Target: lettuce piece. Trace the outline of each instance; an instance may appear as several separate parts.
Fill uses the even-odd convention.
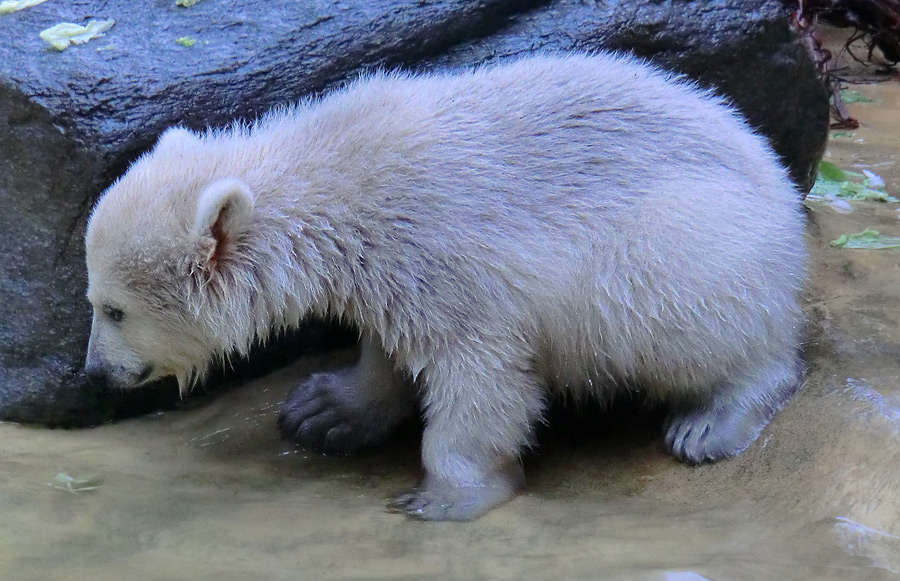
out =
[[[812,201],[819,201],[838,198],[848,200],[869,200],[885,202],[898,202],[900,199],[890,195],[885,190],[885,182],[880,176],[868,170],[863,170],[864,173],[860,173],[842,170],[832,163],[823,161],[819,165],[817,179],[808,198]]]
[[[83,44],[106,33],[115,24],[115,20],[110,19],[105,21],[92,20],[83,26],[71,23],[60,23],[41,32],[40,37],[47,42],[54,48],[59,51],[64,50],[73,44]]]
[[[846,173],[833,163],[825,161],[821,161],[818,168],[818,175],[828,180],[835,181],[847,181]]]
[[[876,230],[867,228],[861,232],[849,235],[845,234],[830,243],[832,247],[851,249],[883,249],[900,248],[900,236],[885,236]]]
[[[841,97],[844,103],[874,103],[879,101],[877,101],[869,98],[854,90],[842,89],[841,92]]]
[[[48,0],[5,0],[0,3],[0,14],[8,14],[29,8],[40,4]]]

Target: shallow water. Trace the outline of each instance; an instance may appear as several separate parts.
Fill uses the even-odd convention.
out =
[[[719,465],[693,469],[679,465],[661,452],[653,421],[606,430],[574,430],[544,437],[545,445],[527,461],[528,492],[475,523],[418,523],[384,511],[386,499],[416,482],[418,471],[414,428],[384,450],[359,458],[328,458],[302,452],[276,438],[274,415],[287,386],[314,369],[346,359],[349,353],[309,359],[244,388],[231,390],[193,410],[167,413],[84,431],[51,431],[0,425],[7,453],[0,465],[4,522],[0,574],[1,579],[141,579],[454,578],[543,579],[550,578],[703,579],[675,574],[692,573],[714,579],[886,579],[895,577],[900,539],[888,531],[897,514],[896,472],[896,437],[867,424],[886,421],[864,402],[853,412],[855,394],[838,387],[833,394],[806,394],[804,404],[792,405],[746,456]],[[846,440],[815,436],[813,446],[798,445],[795,432],[824,432],[836,425],[834,418],[851,423],[866,417]],[[98,489],[76,493],[50,486],[60,470],[77,478],[97,477]],[[832,408],[823,418],[807,419],[801,412],[830,400]],[[888,508],[876,506],[879,495],[890,495]],[[862,462],[843,462],[846,454],[866,456]],[[868,449],[870,433],[881,439]],[[868,463],[883,459],[882,470]]]
[[[679,465],[661,450],[658,420],[616,410],[580,421],[563,414],[526,461],[528,491],[474,523],[419,523],[385,511],[386,500],[416,483],[419,476],[416,427],[409,427],[385,448],[359,458],[328,458],[302,451],[278,439],[274,416],[288,389],[312,371],[351,360],[352,352],[305,357],[292,367],[201,401],[191,408],[82,431],[55,431],[0,424],[4,453],[0,462],[0,580],[90,579],[345,579],[406,578],[511,579],[585,578],[669,580],[732,579],[900,579],[900,251],[834,250],[828,241],[869,227],[900,236],[899,204],[853,202],[854,212],[842,215],[822,204],[811,204],[810,242],[814,272],[807,297],[812,323],[807,357],[812,371],[804,388],[748,451],[733,460],[696,468]],[[889,192],[900,198],[900,82],[853,87],[879,103],[849,105],[862,124],[852,137],[832,140],[827,158],[845,169],[869,168],[885,178]],[[53,481],[57,472],[88,480],[98,488],[75,493]]]

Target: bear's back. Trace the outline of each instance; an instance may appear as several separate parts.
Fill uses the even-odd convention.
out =
[[[265,120],[238,146],[245,157],[248,142],[271,151],[264,174],[250,187],[259,192],[258,205],[272,204],[291,221],[333,228],[335,265],[348,253],[365,255],[365,268],[351,264],[335,278],[335,294],[364,293],[354,304],[403,305],[403,311],[389,313],[397,328],[381,330],[390,345],[405,334],[428,335],[436,328],[465,328],[470,333],[507,332],[538,334],[568,357],[581,352],[587,361],[604,352],[612,362],[642,362],[651,375],[654,360],[669,369],[716,365],[727,371],[729,353],[745,355],[761,337],[794,338],[775,329],[799,325],[795,295],[803,280],[805,254],[799,197],[770,148],[719,98],[630,58],[610,55],[542,56],[461,73],[418,76],[380,74],[359,80],[337,93]],[[428,309],[417,304],[425,293],[433,298]],[[271,175],[279,175],[278,187],[265,187]],[[413,333],[417,319],[432,326]],[[717,362],[704,359],[713,350],[722,356]],[[734,350],[719,348],[723,342],[735,342]],[[358,316],[385,319],[384,312]]]

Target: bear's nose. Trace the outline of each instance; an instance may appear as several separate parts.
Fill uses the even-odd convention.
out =
[[[104,367],[93,362],[88,362],[85,366],[84,372],[88,379],[92,383],[106,383],[107,379],[107,372]]]

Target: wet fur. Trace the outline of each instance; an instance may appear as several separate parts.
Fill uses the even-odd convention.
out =
[[[93,212],[87,236],[88,272],[95,317],[88,363],[122,385],[134,383],[136,365],[179,378],[184,386],[225,353],[246,353],[252,343],[309,315],[337,316],[358,326],[363,334],[363,361],[355,370],[315,376],[290,395],[281,418],[282,430],[308,445],[341,453],[378,442],[418,405],[426,417],[422,459],[428,475],[421,489],[397,499],[397,509],[428,519],[470,519],[512,495],[522,485],[517,456],[542,414],[548,392],[607,399],[623,388],[672,406],[666,444],[681,459],[697,463],[735,454],[749,445],[795,389],[800,377],[798,294],[804,280],[805,251],[799,197],[771,149],[721,99],[629,58],[607,55],[533,58],[461,73],[417,76],[378,73],[324,98],[274,112],[253,126],[199,134],[173,128],[107,192]],[[116,326],[96,311],[111,301],[126,312],[126,321]]]

